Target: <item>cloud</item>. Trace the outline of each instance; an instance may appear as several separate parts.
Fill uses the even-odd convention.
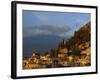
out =
[[[30,31],[31,32],[33,36],[42,35],[51,35],[52,33],[51,32],[47,30],[35,29]]]
[[[67,34],[69,30],[70,32],[71,28],[66,25],[43,25],[41,26],[37,26],[26,28],[25,27],[23,31],[24,33],[24,37],[30,36],[34,36],[45,35],[53,35],[61,37],[67,36],[69,34]]]

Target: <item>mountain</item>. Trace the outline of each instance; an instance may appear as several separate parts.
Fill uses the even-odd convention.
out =
[[[75,31],[73,36],[67,40],[65,40],[61,41],[58,45],[58,50],[61,49],[67,48],[68,50],[68,55],[80,55],[83,50],[84,52],[86,48],[87,50],[90,46],[91,40],[90,41],[91,35],[91,23],[89,22],[87,23],[77,31]],[[90,50],[90,49],[89,48],[89,50]],[[88,54],[88,53],[87,52],[87,54]]]
[[[90,26],[91,28],[91,23],[89,22],[86,24],[77,31],[75,31],[74,36],[69,39],[66,43],[66,45],[69,49],[78,48],[74,45],[79,45],[85,43],[85,42],[89,42],[91,37],[91,30]]]

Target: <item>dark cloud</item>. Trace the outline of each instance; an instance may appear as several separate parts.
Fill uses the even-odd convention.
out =
[[[32,36],[45,35],[54,35],[58,36],[63,37],[67,35],[68,31],[72,30],[71,29],[69,26],[65,25],[44,25],[42,26],[37,26],[24,28],[23,32],[25,37],[28,36]]]

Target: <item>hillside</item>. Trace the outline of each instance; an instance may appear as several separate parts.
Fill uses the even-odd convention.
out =
[[[72,49],[75,48],[73,49],[78,48],[74,45],[79,45],[84,43],[90,41],[90,35],[91,37],[90,30],[91,30],[90,27],[91,25],[89,21],[87,24],[86,24],[77,31],[75,31],[74,36],[71,38],[66,42],[66,46],[71,49]]]
[[[33,54],[29,59],[25,60],[23,60],[23,69],[27,69],[42,68],[50,68],[65,67],[73,67],[86,66],[90,66],[91,64],[91,44],[90,46],[91,40],[91,23],[89,22],[86,24],[77,31],[75,31],[74,35],[68,40],[63,40],[60,42],[59,43],[57,48],[53,49],[52,49],[49,51],[43,54],[38,55],[35,53],[33,53]]]

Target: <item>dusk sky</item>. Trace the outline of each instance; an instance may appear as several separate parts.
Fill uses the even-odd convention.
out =
[[[70,35],[72,35],[74,31],[79,29],[83,25],[89,21],[90,21],[91,18],[89,13],[76,13],[72,12],[74,13],[70,12],[53,12],[39,11],[23,10],[23,28],[25,35],[24,33],[24,37],[28,36],[32,36],[43,35],[41,34],[46,35],[54,35],[64,37]]]

